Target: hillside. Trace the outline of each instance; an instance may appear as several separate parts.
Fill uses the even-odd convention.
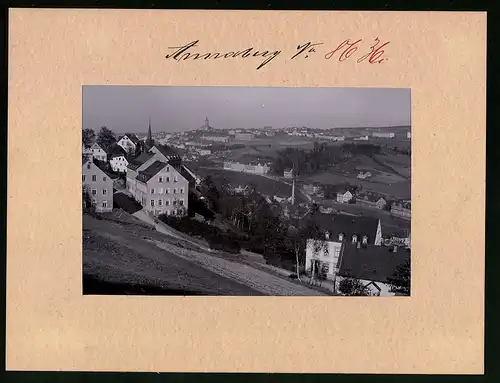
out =
[[[271,271],[264,265],[248,256],[206,251],[181,239],[160,233],[123,212],[119,218],[111,214],[100,219],[86,215],[83,218],[83,286],[84,294],[127,294],[160,295],[292,295],[297,296],[328,295],[327,291],[321,292],[317,289],[310,288]]]

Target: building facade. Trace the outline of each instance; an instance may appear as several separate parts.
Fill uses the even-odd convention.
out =
[[[128,164],[130,163],[128,161],[123,154],[111,154],[109,162],[111,167],[114,172],[126,173]]]
[[[100,161],[107,162],[107,155],[106,150],[105,152],[103,148],[96,143],[94,143],[90,148],[90,152],[93,158],[98,160]]]
[[[404,202],[394,202],[391,206],[391,214],[407,219],[411,219],[411,206],[410,202],[406,201],[402,201]]]
[[[117,141],[117,145],[118,145],[124,149],[127,153],[135,153],[137,146],[137,145],[140,141],[136,135],[132,134],[127,134],[123,136]]]
[[[394,135],[396,134],[387,132],[388,133],[380,132],[373,132],[372,135],[372,137],[377,138],[393,138],[396,136]]]
[[[258,175],[262,175],[266,174],[270,171],[270,167],[266,164],[256,163],[258,164],[246,164],[237,162],[225,161],[223,167],[224,170],[235,171],[249,173]]]
[[[127,189],[131,194],[143,207],[147,211],[154,215],[163,214],[171,214],[178,215],[187,213],[189,188],[197,183],[197,177],[188,169],[183,165],[181,160],[176,154],[161,146],[154,146],[149,152],[143,153],[129,164],[127,168]]]
[[[284,178],[291,179],[293,178],[293,169],[285,169],[284,172]]]
[[[84,159],[82,162],[82,186],[89,194],[97,212],[108,212],[112,211],[113,205],[113,183],[112,179],[90,160]]]
[[[346,191],[338,192],[337,195],[337,199],[336,197],[337,202],[343,203],[347,203],[351,201],[353,197],[352,193],[348,190]]]

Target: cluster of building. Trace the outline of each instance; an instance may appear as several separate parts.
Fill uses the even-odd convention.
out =
[[[389,201],[377,194],[364,191],[356,193],[348,189],[343,189],[338,191],[336,197],[336,201],[340,203],[353,203],[379,209],[385,209]],[[411,200],[396,200],[391,203],[390,207],[390,211],[393,215],[407,219],[411,219]]]
[[[113,207],[113,175],[106,171],[105,166],[98,164],[108,162],[113,172],[126,173],[126,189],[129,195],[142,205],[143,210],[155,216],[162,214],[181,216],[187,214],[189,189],[200,183],[201,179],[183,164],[182,159],[173,150],[161,145],[154,145],[151,135],[151,125],[150,125],[147,139],[141,149],[142,153],[137,157],[140,141],[135,135],[129,134],[123,135],[106,151],[96,143],[89,148],[82,146],[82,179],[83,187],[87,189],[97,212],[104,212],[111,211]]]
[[[388,279],[392,276],[398,266],[403,264],[410,258],[410,248],[409,237],[406,244],[402,241],[401,246],[395,245],[389,247],[384,245],[382,237],[382,229],[380,220],[375,218],[320,214],[320,224],[327,234],[324,239],[308,239],[306,247],[306,271],[314,277],[319,276],[333,282],[334,290],[338,291],[339,283],[346,278],[354,278],[360,281],[366,289],[370,291],[370,295],[387,296],[396,295],[391,290]]]

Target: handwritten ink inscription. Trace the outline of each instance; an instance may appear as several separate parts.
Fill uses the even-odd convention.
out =
[[[256,67],[257,71],[265,66],[282,53],[282,49],[261,50],[251,47],[222,53],[218,52],[209,52],[205,53],[193,52],[192,48],[198,47],[199,39],[181,46],[167,47],[174,52],[166,54],[165,58],[174,60],[178,62],[189,60],[219,60],[237,58],[253,58],[260,57],[265,59]],[[389,41],[383,42],[377,37],[367,44],[369,44],[367,49],[363,39],[352,40],[348,38],[341,42],[332,50],[324,54],[324,59],[329,60],[333,59],[339,62],[343,62],[354,56],[358,57],[355,63],[360,63],[365,61],[371,64],[380,64],[388,59],[385,55],[385,51]],[[291,57],[291,60],[302,58],[307,59],[320,51],[320,48],[325,45],[323,42],[307,42],[297,46],[295,52]]]

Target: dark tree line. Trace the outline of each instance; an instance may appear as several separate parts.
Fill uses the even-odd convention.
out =
[[[324,171],[335,164],[342,162],[357,155],[366,155],[370,156],[380,153],[381,149],[380,145],[366,144],[360,144],[348,143],[341,145],[327,145],[327,143],[321,143],[315,142],[313,149],[308,150],[293,148],[287,148],[278,152],[278,156],[273,163],[272,170],[274,174],[283,174],[283,170],[294,168],[297,174],[313,174],[319,171]]]

